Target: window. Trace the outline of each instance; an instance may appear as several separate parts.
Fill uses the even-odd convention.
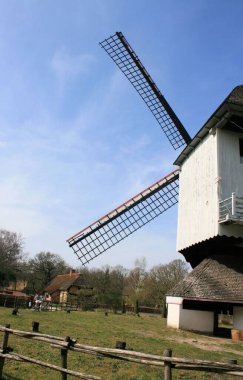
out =
[[[243,139],[240,139],[239,142],[240,157],[240,163],[243,164]]]

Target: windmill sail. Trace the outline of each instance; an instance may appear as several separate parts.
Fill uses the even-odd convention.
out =
[[[152,220],[177,203],[178,193],[178,184],[179,170],[176,170],[149,187],[109,213],[71,237],[67,241],[83,265],[84,265],[128,236]]]
[[[116,34],[106,39],[102,42],[100,44],[105,50],[125,75],[140,95],[153,114],[170,142],[174,149],[177,149],[186,145],[192,140],[186,130],[156,85],[139,59],[121,32],[117,32]]]

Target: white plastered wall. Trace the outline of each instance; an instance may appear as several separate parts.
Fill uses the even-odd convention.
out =
[[[203,332],[208,333],[213,333],[214,325],[214,313],[212,312],[207,311],[191,310],[182,309],[181,311],[180,320],[180,329],[187,330],[191,330]]]
[[[178,329],[180,328],[180,319],[181,305],[183,301],[183,298],[179,297],[168,297],[167,295],[166,299],[167,309],[167,326],[170,327]]]
[[[174,328],[193,331],[197,331],[209,333],[213,333],[214,325],[214,314],[213,312],[183,309],[182,303],[184,298],[178,297],[166,297],[167,309],[167,326]]]

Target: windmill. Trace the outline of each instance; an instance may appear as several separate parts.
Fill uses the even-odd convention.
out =
[[[194,267],[206,257],[214,254],[218,251],[226,253],[230,250],[236,253],[243,250],[243,86],[238,86],[232,91],[198,132],[192,140],[182,124],[121,32],[116,34],[104,40],[100,44],[127,78],[151,111],[170,143],[174,149],[183,149],[174,163],[179,168],[158,181],[73,236],[67,240],[70,246],[84,265],[116,244],[170,208],[178,202],[179,180],[180,176],[179,210],[177,240],[177,250],[183,254],[187,261]]]
[[[192,139],[142,64],[122,33],[117,33],[100,43],[102,47],[125,75],[142,98],[156,119],[173,148],[182,150],[174,163],[178,168],[84,229],[68,239],[69,245],[84,265],[166,211],[178,202],[177,249],[194,268],[191,273],[168,294],[166,301],[168,308],[167,325],[171,327],[214,333],[218,332],[218,314],[223,311],[234,315],[234,329],[243,330],[243,85],[235,87]]]
[[[167,210],[177,203],[178,193],[178,183],[179,171],[175,170],[149,187],[76,234],[67,240],[69,245],[73,250],[83,265],[84,265],[128,236]],[[124,74],[141,97],[154,116],[170,143],[175,150],[186,146],[191,140],[190,136],[158,88],[130,45],[121,32],[117,32],[112,36],[100,43],[101,47],[106,51],[115,63]]]

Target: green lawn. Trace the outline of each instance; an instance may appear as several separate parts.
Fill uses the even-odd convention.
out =
[[[105,316],[104,312],[73,312],[69,314],[64,311],[40,312],[29,310],[21,310],[17,316],[11,315],[12,309],[0,308],[0,325],[10,324],[13,329],[32,331],[32,321],[38,321],[40,325],[40,332],[57,336],[77,338],[79,343],[114,348],[117,340],[126,341],[128,349],[153,354],[162,355],[165,348],[173,349],[173,356],[179,357],[221,361],[227,361],[231,359],[237,359],[239,364],[243,364],[243,343],[234,343],[229,339],[209,337],[194,333],[173,330],[166,328],[166,320],[157,316],[140,316],[113,314]],[[85,354],[69,352],[68,357],[68,368],[107,379],[136,380],[163,379],[163,368],[143,366]],[[16,352],[54,364],[60,365],[60,354],[59,349],[52,348],[48,344],[15,337],[10,334],[9,344]],[[5,379],[14,380],[44,380],[62,379],[59,373],[30,364],[7,361],[4,368]],[[173,379],[229,379],[233,377],[201,372],[187,371],[173,371]]]

